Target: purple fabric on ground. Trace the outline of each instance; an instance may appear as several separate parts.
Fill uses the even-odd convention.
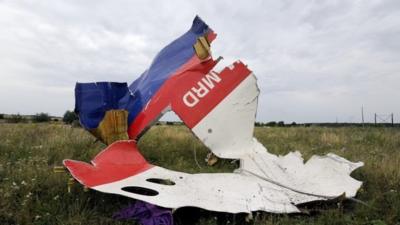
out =
[[[172,213],[170,209],[163,208],[146,202],[141,201],[137,201],[129,205],[125,208],[116,213],[114,213],[113,218],[118,220],[125,219],[129,219],[133,218],[143,225],[173,225]]]

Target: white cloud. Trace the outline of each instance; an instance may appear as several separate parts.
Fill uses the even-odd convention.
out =
[[[214,56],[222,55],[226,59],[221,63],[228,64],[239,58],[249,65],[258,77],[261,90],[258,119],[263,121],[278,120],[304,122],[339,120],[353,122],[359,121],[360,108],[363,104],[367,113],[394,113],[400,117],[400,105],[394,102],[400,98],[399,84],[400,32],[400,3],[396,1],[292,1],[205,1],[200,2],[178,1],[121,1],[4,1],[0,2],[0,58],[0,89],[1,111],[7,113],[33,113],[44,111],[59,115],[74,106],[73,88],[76,81],[124,81],[131,82],[146,68],[160,49],[188,29],[194,16],[198,13],[219,35],[213,46]]]

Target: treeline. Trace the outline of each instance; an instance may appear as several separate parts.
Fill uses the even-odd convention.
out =
[[[79,126],[79,119],[77,115],[72,111],[67,110],[62,117],[53,117],[46,113],[38,113],[34,115],[6,114],[0,114],[0,120],[9,123],[24,123],[31,122],[36,123],[49,122],[53,121],[54,122],[65,122],[63,123]],[[286,123],[283,121],[271,121],[269,122],[255,122],[255,127],[308,127],[312,126],[323,127],[376,127],[400,127],[400,123],[376,123],[378,124],[372,123],[316,123],[295,123],[297,122]],[[179,121],[159,121],[154,125],[183,125],[183,122]]]
[[[8,115],[4,114],[0,114],[0,120],[3,120],[8,123],[23,123],[32,122],[37,123],[54,121],[58,121],[59,119],[55,117],[51,117],[48,113],[38,113],[34,115],[30,115],[10,114]]]
[[[30,123],[28,122],[36,123],[53,122],[57,122],[61,121],[68,124],[71,124],[78,121],[78,116],[72,111],[67,110],[69,111],[66,111],[63,117],[57,117],[51,116],[47,113],[37,113],[34,115],[30,115],[10,114],[0,114],[0,120],[1,120],[7,123]]]
[[[400,123],[393,123],[395,124],[389,123],[360,123],[335,123],[337,122],[329,123],[298,123],[294,122],[286,124],[282,121],[275,122],[275,121],[265,123],[261,122],[255,122],[255,126],[258,127],[308,127],[312,126],[319,127],[378,127],[400,127]]]
[[[312,127],[310,126],[319,127],[400,127],[400,124],[398,123],[393,124],[389,123],[376,123],[378,124],[370,123],[363,123],[365,124],[359,123],[295,123],[297,122],[286,123],[283,121],[272,121],[268,122],[255,122],[255,126],[258,127]],[[183,125],[183,122],[179,121],[160,121],[155,124],[158,125],[177,125],[175,126]]]

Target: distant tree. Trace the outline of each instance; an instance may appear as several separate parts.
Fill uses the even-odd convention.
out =
[[[38,113],[33,116],[32,118],[32,122],[38,123],[43,122],[49,122],[51,119],[49,115],[50,114],[45,113],[41,112],[43,113]]]
[[[26,118],[25,118],[19,114],[14,114],[10,115],[10,116],[6,118],[6,122],[11,123],[19,123],[26,122]]]
[[[292,122],[291,125],[292,126],[296,126],[297,125],[296,122]]]
[[[284,125],[284,121],[279,121],[277,124],[278,127],[284,127],[285,123]]]
[[[72,124],[74,121],[78,121],[79,119],[77,115],[76,116],[75,112],[67,110],[64,115],[63,118],[63,122],[67,124]]]
[[[174,122],[170,121],[168,121],[167,120],[166,125],[174,125]]]
[[[258,127],[264,126],[263,125],[263,123],[259,122],[255,122],[255,126]]]
[[[4,114],[0,114],[0,119],[4,119]]]
[[[267,123],[266,122],[266,126],[273,127],[275,127],[277,123],[275,121],[271,121]]]

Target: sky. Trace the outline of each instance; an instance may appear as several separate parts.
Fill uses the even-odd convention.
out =
[[[365,0],[343,1],[283,1],[137,1],[125,0],[105,1],[99,0],[39,1],[0,0],[0,113],[32,114],[44,112],[61,117],[65,111],[74,109],[74,87],[76,82],[114,81],[131,83],[147,68],[159,50],[189,29],[194,16],[198,15],[219,35],[212,45],[213,57],[224,56],[217,70],[239,59],[249,66],[257,77],[260,91],[257,121],[314,122],[360,122],[362,105],[366,122],[372,122],[375,114],[394,114],[395,123],[400,121],[400,1]],[[167,115],[167,119],[175,116]]]

